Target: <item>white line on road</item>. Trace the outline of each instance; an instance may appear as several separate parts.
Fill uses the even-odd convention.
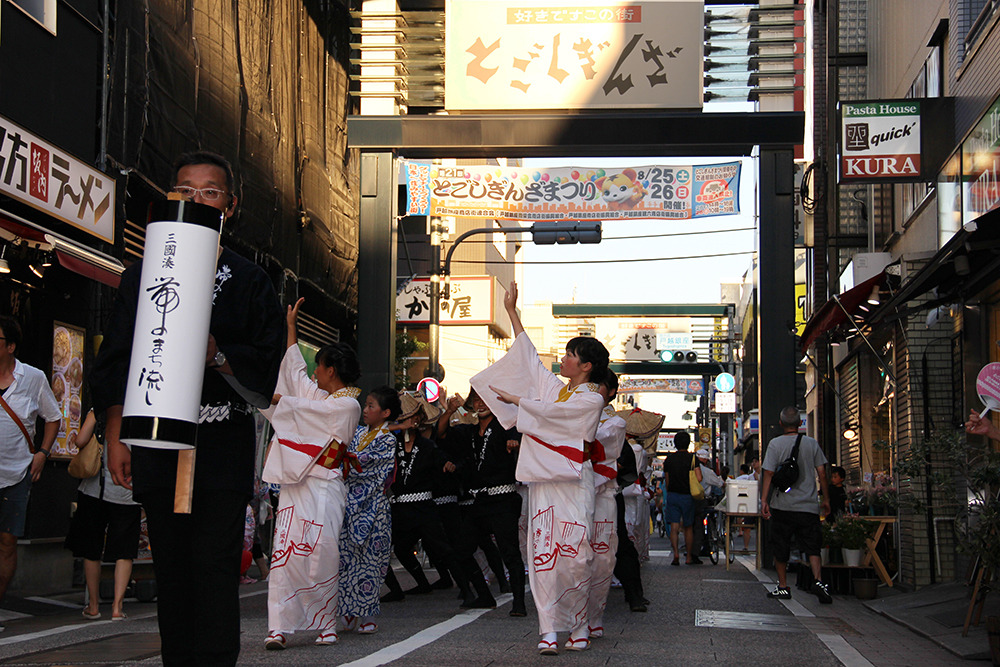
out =
[[[82,609],[83,607],[78,603],[74,603],[57,600],[39,596],[31,596],[24,599],[51,605],[75,609]]]
[[[838,661],[846,667],[874,667],[873,663],[869,661],[840,635],[827,632],[818,632],[810,627],[809,628],[818,639],[824,643]],[[770,585],[775,585],[774,581],[767,575],[756,569],[755,562],[746,556],[738,556],[737,560],[761,582]],[[779,601],[796,617],[815,617],[815,615],[798,602],[793,599]]]
[[[472,622],[490,610],[466,610],[447,620],[425,629],[402,641],[382,649],[361,659],[341,665],[341,667],[378,667],[389,663],[441,638],[452,631],[460,628]],[[512,600],[512,594],[506,594],[497,598],[497,606],[500,607]]]

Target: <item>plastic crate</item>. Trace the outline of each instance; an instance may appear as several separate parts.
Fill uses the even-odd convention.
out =
[[[738,513],[754,514],[759,512],[759,482],[755,480],[726,480],[726,511],[731,514]]]

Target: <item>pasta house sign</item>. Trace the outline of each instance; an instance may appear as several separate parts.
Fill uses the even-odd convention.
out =
[[[841,131],[840,182],[907,182],[921,179],[921,101],[912,99],[842,103],[841,108]]]
[[[446,7],[445,108],[452,111],[636,108],[702,108],[703,96],[704,2],[689,0],[648,0],[640,2],[595,2],[591,0],[541,0],[534,2],[495,0],[447,0]],[[627,126],[617,130],[628,133]]]

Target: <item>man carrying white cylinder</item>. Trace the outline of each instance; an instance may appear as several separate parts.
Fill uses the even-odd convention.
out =
[[[235,665],[239,654],[239,577],[246,506],[252,493],[255,461],[255,434],[252,407],[267,407],[274,392],[285,343],[285,319],[277,296],[264,270],[221,245],[217,250],[213,302],[204,361],[196,444],[197,460],[194,471],[192,510],[189,514],[174,513],[174,497],[178,463],[178,450],[136,447],[132,451],[119,439],[139,300],[142,261],[130,266],[123,274],[112,313],[104,327],[104,339],[90,378],[95,410],[107,410],[108,467],[116,484],[133,489],[135,499],[145,507],[158,587],[158,616],[164,665]],[[233,214],[237,201],[232,170],[227,160],[211,152],[184,154],[176,163],[173,191],[190,201],[217,209],[224,220]],[[142,380],[150,387],[148,375]]]

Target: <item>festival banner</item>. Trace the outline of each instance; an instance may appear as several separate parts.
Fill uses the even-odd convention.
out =
[[[618,393],[675,393],[695,395],[703,395],[704,385],[702,379],[670,378],[621,378]]]
[[[474,217],[510,221],[614,220],[619,219],[685,219],[739,214],[740,162],[687,166],[648,165],[615,170],[593,167],[557,167],[553,168],[481,166],[446,166],[406,161],[404,167],[408,196],[407,215]]]

